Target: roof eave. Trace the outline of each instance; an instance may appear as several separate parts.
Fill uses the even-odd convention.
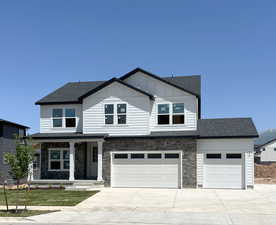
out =
[[[35,102],[35,105],[50,105],[65,104],[81,104],[81,101],[63,101],[49,102],[37,101],[39,102]]]
[[[256,138],[260,136],[257,135],[239,135],[235,136],[199,136],[199,139],[225,139],[232,138],[230,139],[235,138]]]

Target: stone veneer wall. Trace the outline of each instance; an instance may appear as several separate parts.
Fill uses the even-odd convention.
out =
[[[111,161],[110,156],[110,152],[115,151],[135,151],[139,150],[144,151],[153,151],[162,150],[166,151],[175,150],[183,150],[182,159],[182,163],[183,187],[189,187],[196,188],[197,181],[196,180],[196,150],[197,148],[196,139],[190,138],[111,138],[106,140],[103,144],[103,178],[105,182],[105,186],[110,186],[110,181],[111,167],[110,165]]]
[[[48,171],[48,149],[51,148],[69,148],[69,143],[58,142],[56,143],[45,143],[41,144],[41,179],[62,179],[66,180],[69,179],[69,171]],[[86,156],[85,143],[81,143],[76,146],[75,157],[75,179],[85,179],[86,174],[85,172],[85,168],[86,162],[85,164]]]

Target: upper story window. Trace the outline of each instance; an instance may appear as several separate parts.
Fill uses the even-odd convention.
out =
[[[52,113],[53,121],[53,127],[62,127],[63,125],[63,110],[59,108],[60,109],[53,109]]]
[[[76,120],[75,109],[73,108],[69,108],[71,109],[65,109],[65,126],[68,127],[76,127]]]
[[[112,104],[106,104],[105,107],[105,124],[114,124],[114,105]]]
[[[126,104],[117,104],[117,120],[118,124],[126,124]]]
[[[184,103],[174,103],[173,106],[173,117],[172,115],[173,121],[172,119],[173,124],[184,124],[185,119],[184,116]]]
[[[60,127],[61,129],[62,127],[69,128],[76,127],[76,113],[74,108],[68,108],[64,109],[64,113],[62,108],[54,108],[52,112],[53,123],[53,127],[56,128]]]
[[[160,125],[181,124],[184,124],[185,122],[185,116],[184,107],[184,103],[174,103],[172,104],[158,104],[157,115],[157,124]]]
[[[127,114],[127,105],[123,103],[121,105],[121,103],[119,104],[105,104],[104,108],[105,114],[105,124],[126,124],[127,117],[126,112]],[[116,107],[117,108],[116,113],[114,109],[114,108]],[[116,118],[116,120],[113,119]]]
[[[159,104],[158,107],[158,124],[170,124],[170,105],[168,104]]]

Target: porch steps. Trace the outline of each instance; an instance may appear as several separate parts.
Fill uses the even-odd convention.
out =
[[[94,190],[98,190],[104,187],[104,182],[100,181],[92,180],[94,181],[88,181],[84,180],[82,181],[76,181],[71,185],[65,186],[65,190],[72,191],[85,191]]]

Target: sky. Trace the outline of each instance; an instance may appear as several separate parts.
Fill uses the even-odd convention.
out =
[[[140,67],[159,76],[202,75],[202,118],[252,117],[258,130],[262,131],[271,128],[276,128],[276,108],[274,104],[276,97],[275,85],[276,81],[276,1],[232,0],[210,0],[152,1],[146,0],[132,1],[52,0],[44,1],[40,0],[16,1],[10,0],[0,2],[0,118],[23,124],[31,127],[30,133],[39,132],[39,106],[33,105],[36,101],[68,82],[103,80],[122,75],[137,67]]]

